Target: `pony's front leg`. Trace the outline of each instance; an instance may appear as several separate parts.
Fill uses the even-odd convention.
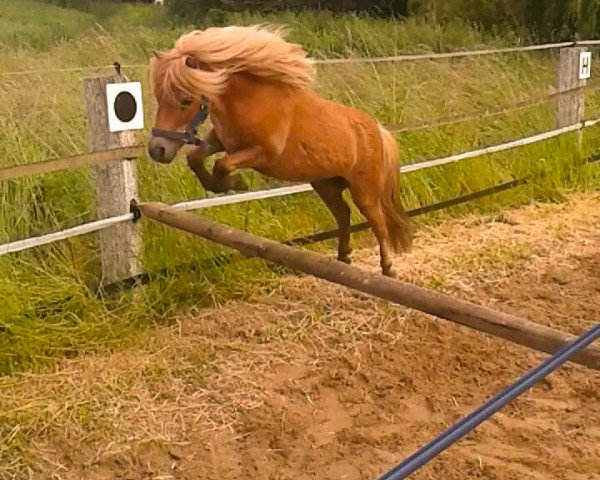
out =
[[[205,190],[211,191],[219,194],[222,190],[215,180],[212,174],[206,168],[204,161],[213,154],[223,152],[224,148],[215,131],[211,129],[203,141],[204,143],[190,151],[187,156],[188,167],[193,171]],[[235,180],[231,183],[234,188],[229,188],[235,190],[248,190],[247,186],[239,174]]]
[[[187,155],[187,160],[188,166],[196,176],[205,190],[212,190],[213,182],[213,178],[206,168],[204,162],[211,155],[224,151],[224,148],[213,129],[211,129],[208,133],[202,144],[192,149]]]
[[[221,158],[216,161],[213,170],[213,175],[214,185],[221,191],[234,190],[239,186],[239,182],[244,180],[240,175],[231,175],[235,170],[247,168],[252,169],[265,164],[268,160],[263,147],[252,147],[241,150]]]

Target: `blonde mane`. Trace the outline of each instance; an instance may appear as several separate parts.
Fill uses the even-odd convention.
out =
[[[219,28],[213,27],[202,30],[196,30],[181,36],[177,41],[173,49],[162,52],[156,52],[151,62],[151,76],[155,95],[160,102],[179,104],[183,97],[195,97],[203,95],[210,99],[223,93],[230,75],[240,72],[247,72],[261,78],[278,81],[294,87],[303,88],[310,88],[314,82],[315,74],[314,65],[300,45],[287,42],[284,38],[284,30],[280,27],[264,25],[256,25],[247,27],[233,26]]]

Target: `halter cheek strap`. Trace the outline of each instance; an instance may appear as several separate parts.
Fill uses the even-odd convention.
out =
[[[197,128],[206,121],[208,114],[208,105],[206,101],[202,101],[199,110],[193,118],[188,123],[184,132],[165,130],[153,128],[151,132],[152,136],[175,140],[183,141],[185,143],[199,146],[204,142],[197,137]]]

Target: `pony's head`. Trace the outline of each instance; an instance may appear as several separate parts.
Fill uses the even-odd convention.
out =
[[[153,57],[150,62],[151,74],[151,81],[158,106],[154,127],[148,145],[148,153],[153,160],[163,163],[170,163],[185,143],[193,143],[197,140],[196,131],[200,118],[201,108],[206,108],[206,99],[216,97],[223,89],[224,81],[218,78],[225,72],[215,72],[206,65],[202,65],[194,56],[187,54],[182,54],[176,48],[165,52],[153,52]]]
[[[150,62],[150,71],[153,90],[158,106],[154,130],[160,134],[151,136],[148,146],[149,155],[153,160],[163,163],[170,163],[185,143],[193,143],[189,134],[204,102],[209,103],[226,94],[229,77],[240,72],[246,72],[260,78],[278,81],[299,88],[309,88],[314,80],[315,72],[313,64],[299,45],[284,41],[282,28],[267,26],[257,26],[243,27],[232,26],[193,31],[180,37],[172,50],[154,52]]]

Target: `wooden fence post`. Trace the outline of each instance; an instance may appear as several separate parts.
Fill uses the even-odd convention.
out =
[[[141,238],[138,229],[133,222],[119,224],[99,232],[102,273],[101,285],[106,286],[142,273]],[[131,200],[138,197],[137,178],[134,163],[124,158],[94,168],[98,218],[102,219],[128,213]],[[106,84],[124,81],[119,75],[88,78],[84,79],[84,87],[87,109],[89,134],[91,151],[100,151],[135,145],[135,137],[132,131],[126,131],[113,133],[109,132]]]
[[[570,47],[560,49],[559,54],[557,77],[557,91],[561,92],[585,86],[587,82],[585,79],[579,79],[580,54],[588,49],[582,47]],[[585,98],[583,93],[579,92],[574,93],[558,98],[556,108],[556,127],[559,128],[575,124],[584,120],[584,112]],[[583,130],[577,132],[578,145],[581,149]]]

